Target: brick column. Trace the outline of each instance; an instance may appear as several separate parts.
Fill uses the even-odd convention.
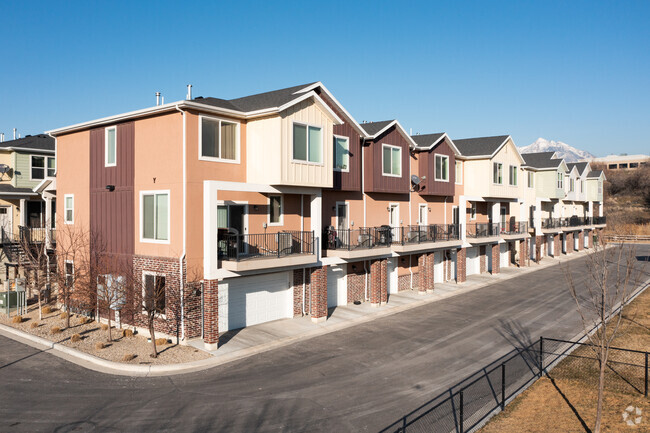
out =
[[[574,236],[573,232],[571,232],[565,235],[566,239],[566,254],[571,254],[574,250]]]
[[[457,283],[464,283],[466,280],[466,248],[459,248],[457,252],[456,273],[457,275],[456,279]]]
[[[434,289],[434,265],[435,261],[433,252],[427,254],[426,264],[427,272],[427,284],[425,288],[427,293],[433,293]]]
[[[310,269],[311,274],[310,281],[310,292],[311,298],[310,307],[311,321],[317,323],[327,320],[327,266],[322,266],[324,267]]]
[[[520,250],[519,265],[522,267],[528,266],[529,254],[529,241],[525,239],[520,241]]]
[[[579,232],[578,243],[578,251],[582,251],[584,248],[584,231],[580,231],[582,232]]]
[[[480,270],[480,274],[486,273],[487,271],[487,263],[486,246],[483,245],[479,247],[479,254]]]
[[[545,239],[545,236],[537,236],[536,238],[535,247],[536,251],[535,252],[535,260],[538,264],[539,263],[541,259],[542,250]]]
[[[219,337],[218,324],[218,280],[204,280],[203,289],[204,293],[203,320],[203,338],[206,349],[211,350],[217,349]]]
[[[381,260],[375,260],[371,262],[370,271],[370,292],[369,296],[371,304],[371,306],[376,307],[380,305],[381,295]]]
[[[380,299],[380,303],[383,304],[387,303],[388,295],[387,297],[388,288],[387,259],[383,259],[381,262],[381,284]]]
[[[560,256],[561,252],[561,235],[559,234],[555,234],[554,237],[554,246],[553,244],[554,257],[557,258]]]
[[[418,294],[425,294],[428,286],[427,259],[428,254],[421,254],[418,258],[418,273],[419,277]]]
[[[498,274],[500,271],[500,246],[498,243],[496,244],[491,245],[492,263],[492,274]]]

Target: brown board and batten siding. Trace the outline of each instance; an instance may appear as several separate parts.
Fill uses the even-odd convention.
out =
[[[393,125],[389,130],[364,146],[365,182],[365,191],[370,192],[401,193],[408,194],[410,190],[409,167],[409,144],[406,140],[397,130]],[[383,176],[382,159],[382,144],[387,144],[401,147],[402,151],[402,168],[400,177],[388,176]]]
[[[361,169],[360,134],[346,121],[340,125],[334,125],[333,130],[334,135],[349,137],[349,171],[345,172],[333,170],[333,189],[347,191],[361,191]],[[342,119],[346,118],[335,103],[323,92],[318,89],[317,92],[326,104]]]
[[[418,159],[420,177],[426,176],[421,185],[420,194],[423,195],[448,196],[453,196],[455,192],[455,154],[446,140],[444,140],[432,149],[427,151],[423,151],[416,154]],[[449,156],[449,182],[435,181],[435,154]]]
[[[100,238],[106,253],[123,256],[132,256],[134,252],[135,223],[134,218],[134,145],[135,136],[134,123],[130,122],[116,125],[117,129],[116,140],[116,165],[112,167],[105,167],[105,127],[90,130],[90,228],[92,233]],[[116,187],[112,192],[106,188],[110,185]]]

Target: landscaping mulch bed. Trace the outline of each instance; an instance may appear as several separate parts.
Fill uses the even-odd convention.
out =
[[[70,328],[65,327],[66,322],[65,318],[61,318],[61,311],[51,306],[53,312],[43,315],[43,319],[39,320],[38,308],[36,304],[28,307],[28,313],[24,315],[22,323],[14,323],[4,314],[0,314],[0,323],[4,324],[28,333],[93,355],[110,361],[141,365],[152,365],[175,364],[195,361],[212,357],[209,353],[189,346],[172,344],[171,342],[157,346],[158,350],[158,358],[151,358],[152,345],[144,336],[136,335],[128,337],[122,336],[122,329],[118,329],[112,324],[112,342],[108,342],[108,330],[101,330],[101,325],[94,321],[87,323],[82,323],[83,316],[71,315]],[[81,337],[80,341],[72,342],[73,337],[76,333]],[[53,327],[59,327],[61,332],[55,333],[51,332]],[[104,343],[105,347],[100,349],[97,347],[98,343]],[[37,323],[38,327],[32,327],[33,323]]]

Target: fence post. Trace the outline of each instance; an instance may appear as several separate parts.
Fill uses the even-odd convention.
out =
[[[648,385],[649,379],[648,375],[649,359],[649,353],[645,351],[645,381],[644,396],[648,398]]]
[[[463,391],[462,389],[459,393],[459,423],[459,431],[460,433],[464,433],[464,402]]]
[[[502,363],[501,366],[502,391],[501,394],[501,410],[503,411],[505,407],[506,393],[506,387],[505,383],[506,373],[506,368],[505,363]]]
[[[540,378],[543,377],[543,352],[543,336],[540,336],[540,349],[539,360]]]

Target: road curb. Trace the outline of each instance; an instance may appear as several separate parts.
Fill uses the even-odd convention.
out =
[[[334,325],[314,329],[303,334],[287,337],[220,356],[214,356],[202,360],[179,364],[157,365],[134,365],[110,361],[16,329],[6,325],[0,324],[0,334],[23,343],[26,339],[32,346],[85,368],[107,374],[138,377],[178,375],[202,371],[298,342],[307,340],[395,314],[406,311],[456,296],[472,292],[503,280],[512,278],[559,264],[562,262],[558,257],[554,262],[542,264],[532,264],[528,266],[519,268],[519,273],[501,279],[501,274],[494,275],[494,280],[471,287],[465,286],[462,282],[455,290],[443,293],[434,292],[434,296],[426,297],[417,301],[368,314]],[[571,260],[586,256],[586,252],[576,252],[570,256],[563,257],[564,260]]]

